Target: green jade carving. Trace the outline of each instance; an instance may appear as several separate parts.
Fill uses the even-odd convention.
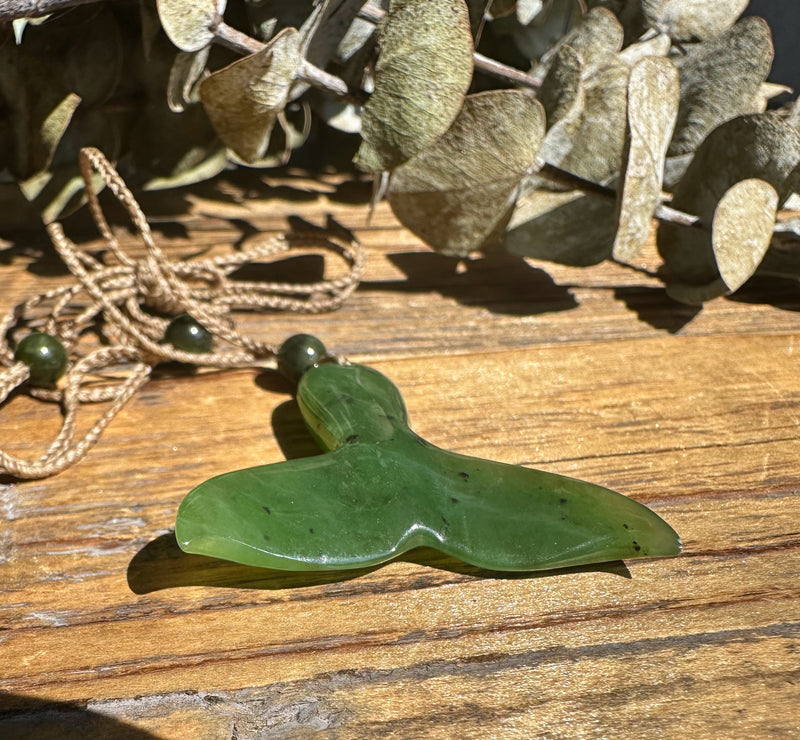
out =
[[[415,547],[426,546],[485,569],[504,571],[534,571],[629,558],[678,555],[682,542],[670,526],[646,506],[606,488],[551,473],[471,457],[439,449],[410,430],[404,403],[397,387],[382,374],[367,366],[324,361],[304,369],[297,388],[297,400],[305,421],[324,453],[318,456],[281,462],[223,474],[204,482],[186,496],[177,515],[176,536],[182,550],[265,568],[302,571],[358,568],[383,563]]]

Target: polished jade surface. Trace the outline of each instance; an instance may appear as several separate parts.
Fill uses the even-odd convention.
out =
[[[54,385],[67,369],[67,354],[63,345],[56,337],[44,332],[33,332],[22,339],[18,345],[14,355],[15,361],[26,363],[30,370],[29,381],[31,385],[38,387],[46,387]]]
[[[644,505],[603,487],[546,472],[470,457],[439,449],[415,434],[408,426],[405,406],[398,390],[387,377],[364,365],[324,362],[308,370],[300,380],[296,397],[305,421],[324,452],[318,456],[281,462],[223,474],[204,482],[186,496],[177,514],[176,537],[183,550],[254,566],[290,570],[350,569],[382,563],[418,546],[430,547],[482,568],[504,571],[533,571],[628,558],[677,555],[681,549],[680,538],[669,525]]]

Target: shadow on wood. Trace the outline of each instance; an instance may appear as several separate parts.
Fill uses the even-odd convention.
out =
[[[635,312],[640,320],[645,322],[654,328],[667,331],[671,334],[675,334],[692,321],[702,310],[702,306],[692,306],[677,302],[669,297],[663,287],[631,286],[625,286],[614,289],[614,297],[624,303],[628,309]]]
[[[301,588],[350,581],[373,572],[392,562],[407,562],[467,577],[487,579],[528,579],[583,572],[604,572],[631,579],[630,571],[622,561],[528,573],[489,571],[467,564],[428,548],[418,548],[383,564],[364,568],[333,571],[283,571],[243,565],[215,558],[185,553],[181,550],[173,532],[158,537],[148,543],[134,555],[128,566],[127,579],[130,589],[137,594],[145,594],[160,590],[185,586],[202,586],[272,590]]]
[[[466,306],[482,306],[496,314],[515,316],[530,316],[546,313],[568,311],[579,306],[568,288],[558,285],[545,271],[530,265],[523,259],[506,253],[491,254],[479,259],[465,261],[431,252],[387,254],[389,260],[407,275],[407,281],[361,281],[360,290],[395,291],[399,293],[424,293],[435,291]]]
[[[105,738],[114,738],[114,740],[146,740],[157,736],[103,714],[86,709],[78,703],[48,701],[20,694],[0,693],[0,735],[7,740],[87,740]]]

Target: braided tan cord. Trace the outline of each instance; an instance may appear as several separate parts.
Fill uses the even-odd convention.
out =
[[[19,478],[43,478],[62,471],[84,457],[116,415],[149,379],[154,365],[165,360],[219,368],[263,367],[274,363],[277,346],[239,332],[231,314],[237,311],[286,311],[316,313],[338,309],[357,286],[364,269],[364,255],[359,243],[326,235],[280,236],[263,240],[248,249],[206,259],[171,261],[155,242],[144,213],[118,173],[98,149],[83,149],[80,153],[80,166],[90,211],[108,250],[100,260],[82,250],[67,237],[59,222],[46,226],[52,242],[77,282],[31,297],[0,318],[0,405],[17,388],[42,401],[60,403],[62,410],[62,427],[45,452],[31,461],[0,451],[0,471]],[[278,256],[295,249],[330,252],[345,262],[347,272],[341,277],[309,283],[241,281],[229,278],[234,271],[252,261]],[[60,339],[71,359],[66,373],[55,388],[30,387],[28,366],[14,361],[15,334],[31,329],[44,331]],[[99,176],[125,208],[146,251],[143,257],[135,260],[122,249],[101,209],[94,177]],[[215,336],[215,350],[201,355],[181,351],[161,340],[170,318],[185,312],[197,319]],[[109,403],[107,408],[81,438],[76,440],[76,423],[82,404]]]

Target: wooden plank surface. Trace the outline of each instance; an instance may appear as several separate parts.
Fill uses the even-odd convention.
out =
[[[297,331],[317,333],[331,349],[375,366],[401,386],[415,430],[438,445],[461,452],[550,470],[605,484],[648,504],[680,531],[686,550],[681,557],[514,577],[479,571],[429,552],[417,552],[386,566],[350,574],[299,576],[248,568],[180,553],[171,534],[177,505],[191,486],[220,471],[314,452],[294,404],[270,374],[247,371],[155,379],[124,409],[83,463],[47,481],[0,482],[0,737],[287,738],[314,735],[345,738],[554,737],[796,737],[800,732],[800,526],[798,466],[800,447],[800,291],[795,283],[755,281],[734,299],[713,301],[700,312],[668,301],[657,281],[611,264],[582,270],[503,258],[480,260],[465,266],[430,253],[381,206],[366,225],[363,184],[317,184],[298,177],[264,178],[248,173],[187,192],[149,196],[145,202],[161,244],[175,255],[282,231],[293,216],[321,226],[328,215],[355,231],[369,251],[364,284],[340,312],[319,316],[255,316],[244,327],[276,342]],[[1,308],[67,280],[39,234],[15,232],[0,244]],[[44,445],[58,428],[57,410],[18,396],[0,410],[2,448],[29,452]],[[80,217],[68,225],[76,237],[90,237]],[[320,265],[308,260],[282,266],[314,272]],[[658,266],[652,248],[643,263]]]

